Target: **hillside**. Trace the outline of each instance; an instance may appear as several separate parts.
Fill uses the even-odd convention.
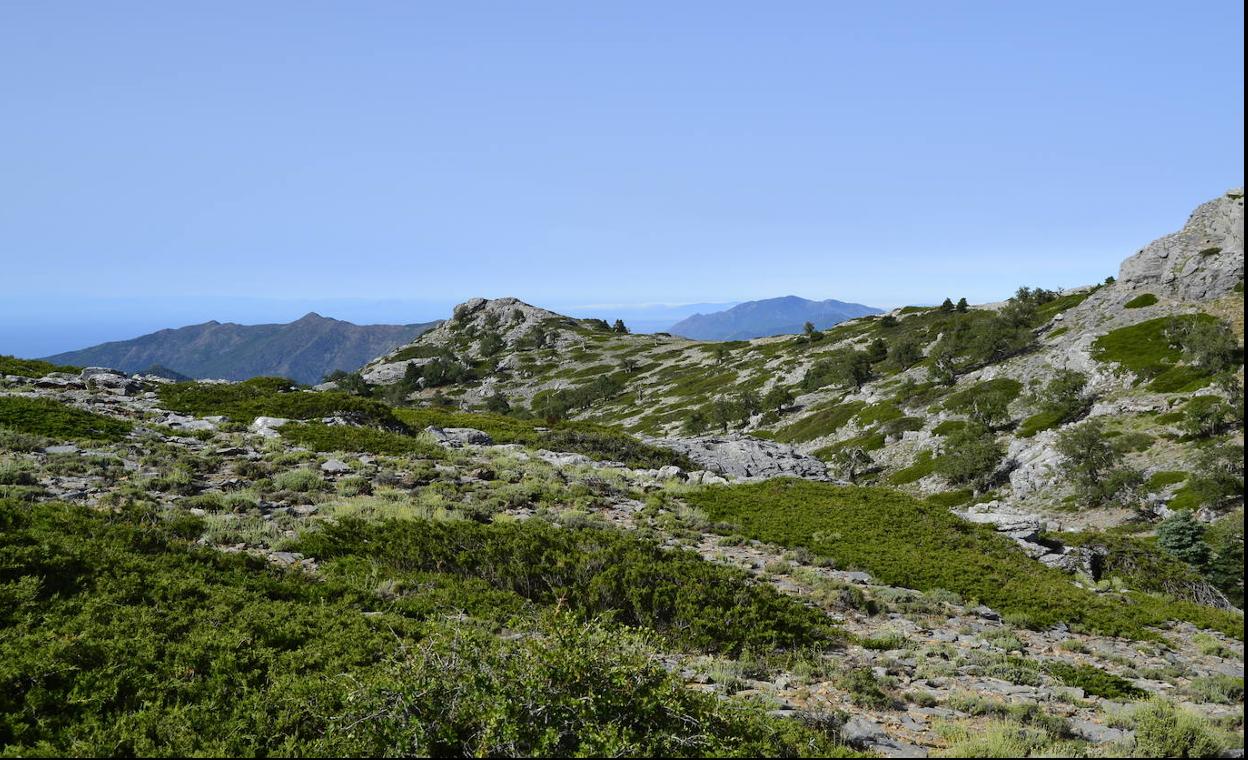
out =
[[[265,375],[285,376],[305,384],[319,383],[329,372],[354,370],[370,359],[412,339],[436,323],[401,325],[358,325],[310,313],[298,320],[284,324],[245,325],[212,321],[180,328],[163,330],[129,340],[111,342],[47,357],[47,361],[72,365],[110,367],[129,373],[145,372],[152,368],[200,379],[214,378],[236,380]]]
[[[853,318],[881,313],[879,309],[858,304],[841,302],[833,299],[814,301],[794,296],[786,296],[742,303],[722,311],[705,314],[695,314],[680,321],[667,330],[673,334],[692,339],[710,341],[725,341],[749,339],[777,335],[802,333],[805,323],[810,322],[817,329],[823,330]]]
[[[192,383],[0,356],[0,745],[10,754],[281,756],[1233,756],[1243,748],[1242,192],[1200,206],[1183,229],[1126,259],[1115,282],[1058,293],[1029,288],[992,307],[911,308],[851,321],[813,335],[715,343],[628,334],[600,321],[571,319],[512,299],[467,301],[445,322],[331,386],[303,389],[282,378]]]
[[[526,410],[540,417],[589,420],[616,425],[635,434],[668,437],[717,432],[774,440],[831,463],[833,472],[918,493],[978,487],[1010,521],[1016,508],[1061,514],[1057,522],[1070,526],[1121,522],[1143,504],[1160,511],[1174,498],[1191,503],[1199,459],[1225,444],[1242,445],[1235,409],[1242,377],[1242,192],[1233,191],[1198,208],[1182,231],[1153,243],[1125,261],[1116,280],[1059,293],[1025,287],[1010,301],[986,307],[911,307],[847,322],[815,335],[710,343],[676,337],[619,335],[603,324],[567,318],[511,299],[469,301],[441,326],[363,368],[366,381],[386,387],[392,397],[444,398],[468,407]],[[1091,420],[1124,449],[1109,458],[1144,478],[1126,509],[1109,499],[1091,499],[1063,474],[1056,447],[1060,433]],[[987,472],[960,471],[944,454],[950,445],[973,442],[988,450]],[[1195,436],[1184,431],[1201,412],[1226,417]]]

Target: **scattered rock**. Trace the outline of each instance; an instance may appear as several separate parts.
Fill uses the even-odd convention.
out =
[[[291,422],[291,420],[284,418],[262,416],[256,418],[249,427],[250,432],[269,438],[277,437],[279,435],[278,428]]]
[[[456,448],[468,445],[479,446],[485,446],[494,444],[491,436],[483,431],[472,428],[442,428],[434,426],[428,426],[425,431],[434,437],[440,445]]]

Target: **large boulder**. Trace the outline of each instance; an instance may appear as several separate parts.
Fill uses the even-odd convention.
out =
[[[1243,278],[1244,251],[1243,226],[1243,189],[1236,189],[1200,206],[1194,211],[1183,229],[1155,241],[1122,263],[1118,281],[1132,289],[1183,300],[1204,300],[1218,297],[1233,289]]]
[[[493,441],[489,434],[477,429],[471,428],[442,427],[430,426],[425,428],[425,432],[432,436],[440,445],[456,448],[468,445],[481,446],[491,445]]]
[[[826,466],[820,459],[797,452],[792,446],[740,435],[687,438],[647,438],[645,442],[673,450],[686,456],[700,467],[733,478],[761,479],[788,476],[821,480],[828,479]]]

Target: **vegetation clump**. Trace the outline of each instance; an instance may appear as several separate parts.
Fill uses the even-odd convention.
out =
[[[143,509],[108,514],[52,503],[25,505],[0,500],[0,658],[0,744],[10,754],[235,756],[568,755],[844,755],[849,753],[818,730],[767,715],[763,706],[693,692],[659,664],[653,634],[625,629],[605,618],[534,608],[519,595],[494,590],[490,567],[516,587],[554,602],[536,555],[495,554],[476,565],[484,576],[415,572],[398,556],[386,555],[387,565],[373,565],[371,541],[391,548],[387,534],[413,534],[411,524],[375,529],[353,554],[341,544],[321,580],[273,568],[261,559],[195,547],[204,521],[188,516],[169,521]],[[670,594],[696,605],[697,594],[764,599],[745,584],[717,578],[696,591],[637,589],[633,611]],[[765,631],[776,633],[803,613],[776,599],[753,609]],[[494,634],[507,621],[524,635],[507,639]],[[626,593],[597,597],[601,609]],[[590,566],[580,564],[580,577],[591,583]]]
[[[952,514],[944,504],[920,501],[888,489],[841,486],[789,479],[777,479],[761,483],[715,488],[690,494],[688,500],[716,521],[731,523],[741,535],[790,547],[803,547],[818,555],[832,558],[841,566],[866,570],[883,583],[926,591],[939,588],[979,601],[1039,628],[1062,622],[1101,633],[1143,638],[1156,636],[1147,628],[1178,618],[1243,639],[1243,618],[1237,614],[1140,593],[1103,597],[1075,587],[1064,572],[1040,566],[988,527],[969,524]],[[1035,599],[1047,599],[1044,606],[1035,605]]]
[[[126,437],[132,427],[131,423],[80,409],[49,399],[14,396],[0,396],[0,430],[7,430],[19,434],[41,436],[56,440],[79,440],[108,442],[119,441]]]
[[[162,405],[170,410],[200,416],[223,415],[240,422],[249,423],[260,415],[302,420],[338,416],[350,416],[361,422],[396,429],[403,427],[386,404],[340,391],[319,392],[299,389],[286,378],[260,377],[237,383],[176,383],[160,385],[158,392]]]
[[[81,372],[81,367],[65,365],[59,365],[39,360],[19,358],[11,355],[0,355],[0,377],[11,375],[23,377],[38,378],[54,372],[70,373],[77,374]]]

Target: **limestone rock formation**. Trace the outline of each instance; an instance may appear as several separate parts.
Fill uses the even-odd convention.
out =
[[[1133,288],[1155,290],[1157,294],[1185,300],[1198,301],[1217,297],[1229,291],[1243,279],[1244,249],[1244,195],[1241,187],[1202,205],[1195,210],[1182,230],[1160,238],[1123,262],[1118,281]]]

